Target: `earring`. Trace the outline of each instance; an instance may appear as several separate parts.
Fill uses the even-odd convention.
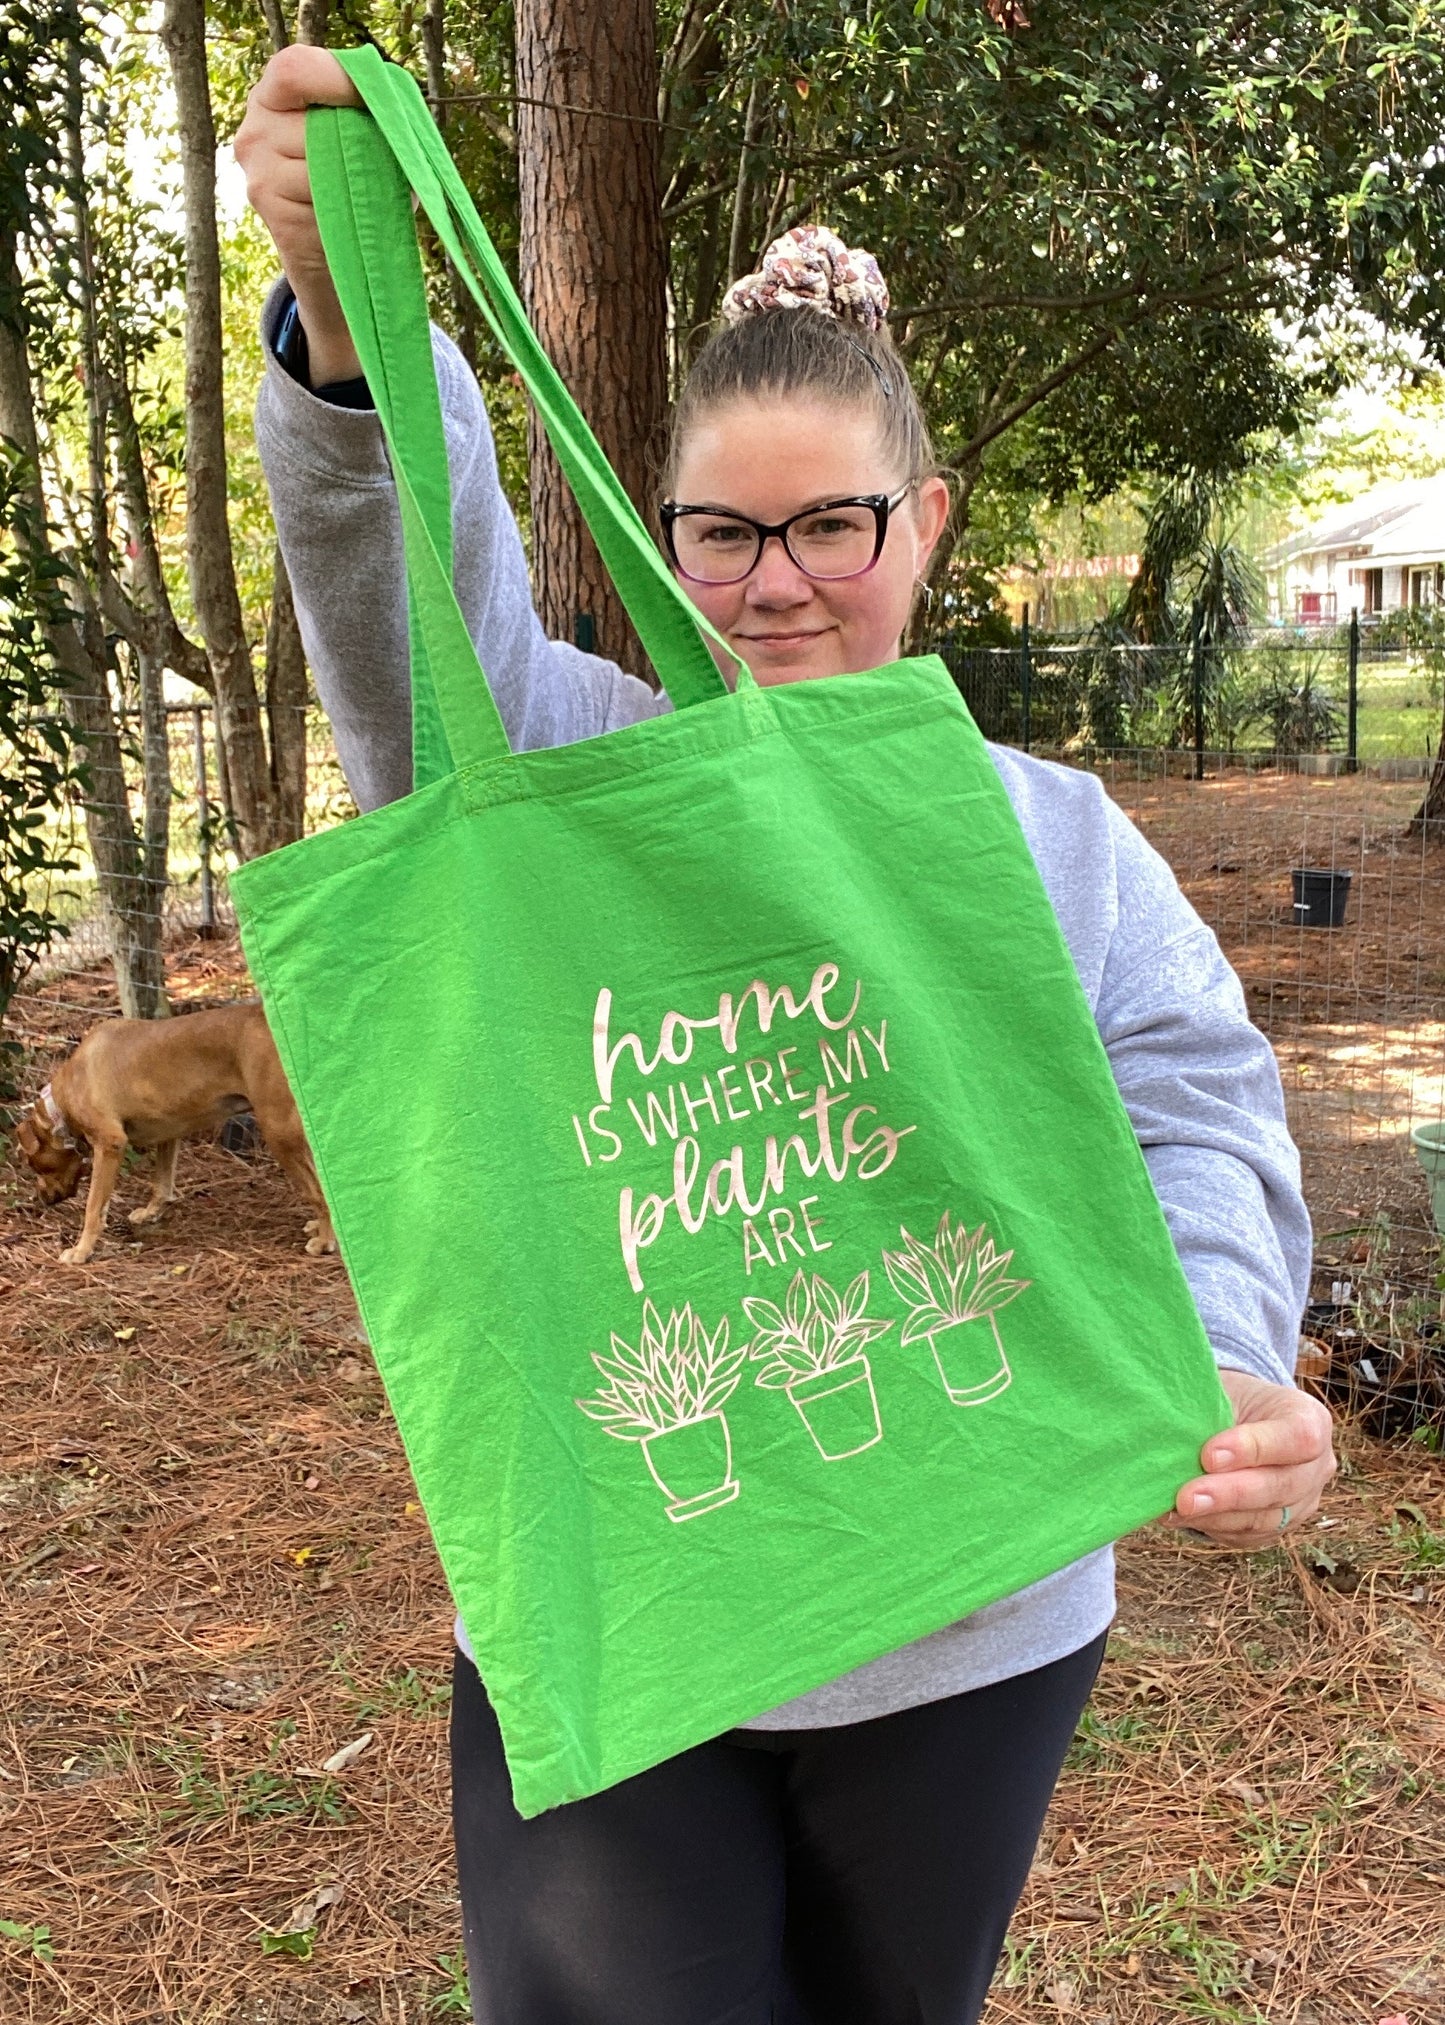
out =
[[[932,586],[921,578],[916,580],[916,588],[922,596],[925,612],[931,614],[934,596]]]

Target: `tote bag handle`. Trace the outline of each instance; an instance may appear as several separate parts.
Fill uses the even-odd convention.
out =
[[[370,47],[336,53],[369,109],[313,109],[307,116],[307,151],[316,213],[329,266],[386,436],[398,487],[411,597],[416,785],[460,766],[509,756],[506,735],[457,605],[452,580],[450,489],[422,274],[409,193],[414,191],[499,342],[527,387],[627,611],[675,706],[682,708],[723,695],[727,689],[703,635],[737,658],[680,589],[531,327],[413,79]],[[738,686],[753,686],[753,678],[738,661]]]

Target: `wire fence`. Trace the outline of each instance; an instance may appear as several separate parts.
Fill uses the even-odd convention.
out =
[[[1026,629],[1015,647],[979,648],[944,639],[939,650],[985,737],[1037,751],[1078,754],[1130,749],[1211,753],[1242,762],[1287,763],[1314,773],[1367,769],[1398,779],[1428,776],[1437,747],[1443,707],[1439,655],[1379,645],[1356,624],[1316,644],[1280,637],[1222,649],[1198,641],[1152,647],[1110,642],[1037,642]]]
[[[88,968],[111,957],[118,914],[129,917],[124,925],[137,930],[158,917],[167,936],[194,934],[208,939],[235,929],[228,889],[229,868],[236,862],[235,829],[225,806],[222,767],[210,703],[168,704],[166,711],[170,793],[165,872],[160,878],[142,869],[134,880],[131,904],[104,905],[87,839],[85,807],[77,796],[63,810],[54,827],[55,856],[72,861],[72,869],[48,874],[36,896],[60,924],[60,932],[39,959],[42,976]],[[327,720],[314,704],[306,714],[306,832],[322,829],[355,814]],[[136,712],[120,711],[118,715],[127,786],[125,816],[140,833],[144,822],[144,763]]]
[[[1319,1240],[1313,1316],[1321,1329],[1439,1330],[1441,1253],[1420,1137],[1445,1136],[1445,844],[1411,828],[1440,720],[1430,675],[1401,656],[1358,656],[1352,681],[1348,650],[1259,647],[1234,654],[1232,666],[1211,668],[1187,647],[1138,651],[1033,647],[952,650],[943,653],[985,735],[1090,768],[1168,861],[1240,976],[1252,1017],[1274,1044]],[[168,868],[163,890],[144,890],[138,905],[158,909],[168,953],[234,929],[226,885],[233,838],[217,790],[214,735],[208,706],[172,709],[168,723],[171,787]],[[52,993],[106,960],[116,928],[100,906],[78,809],[67,818],[77,869],[52,878],[49,897],[68,926],[49,948],[29,989]],[[1266,726],[1273,743],[1248,744],[1243,726],[1223,740],[1220,695],[1224,679],[1307,688],[1330,700],[1311,748]],[[325,828],[353,813],[325,718],[308,715],[306,829]],[[140,825],[141,752],[127,728],[127,773],[134,820]],[[1445,1153],[1438,1214],[1445,1220]]]

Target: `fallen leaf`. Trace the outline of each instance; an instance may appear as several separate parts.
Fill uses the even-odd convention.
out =
[[[137,1333],[134,1324],[113,1330],[115,1340],[122,1343],[131,1341]]]
[[[1220,1782],[1222,1789],[1245,1801],[1248,1805],[1255,1807],[1261,1804],[1263,1797],[1260,1791],[1251,1785],[1239,1775],[1234,1775],[1224,1779]]]
[[[340,1902],[344,1894],[344,1887],[340,1881],[330,1881],[321,1885],[293,1910],[286,1925],[280,1932],[287,1934],[315,1933],[321,1913]]]
[[[1077,2007],[1078,1987],[1071,1978],[1059,1977],[1048,1985],[1045,1992],[1047,2000],[1062,2012],[1073,2012]]]
[[[312,1960],[314,1952],[315,1929],[302,1932],[287,1932],[283,1933],[263,1932],[261,1936],[261,1951],[264,1956],[283,1955],[306,1961]]]
[[[340,1748],[322,1763],[322,1771],[329,1776],[337,1774],[350,1768],[369,1747],[374,1740],[374,1733],[366,1732]]]
[[[304,1488],[308,1491],[314,1491],[319,1488],[319,1478],[313,1473],[307,1476],[304,1480]]]
[[[1376,2025],[1410,2025],[1408,2018],[1403,2014],[1393,2014],[1378,2021]]]
[[[407,1501],[404,1508],[404,1515],[407,1517],[414,1517],[420,1514],[422,1507],[418,1501]]]

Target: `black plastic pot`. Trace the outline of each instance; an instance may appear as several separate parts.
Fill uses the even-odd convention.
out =
[[[1339,928],[1344,922],[1352,877],[1349,870],[1294,869],[1292,873],[1294,896],[1293,910],[1296,924],[1310,928]]]

